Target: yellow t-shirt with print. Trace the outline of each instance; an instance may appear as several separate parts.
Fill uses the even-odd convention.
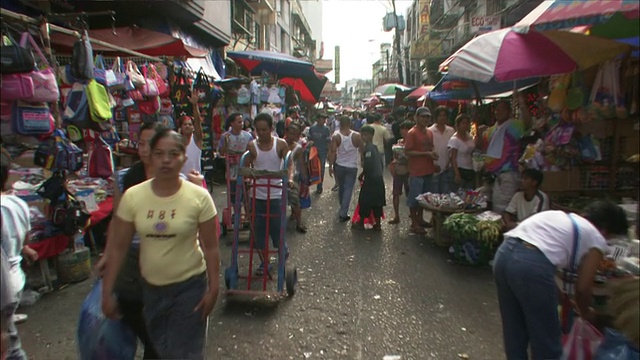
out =
[[[184,180],[177,193],[168,197],[158,197],[152,190],[151,184],[152,180],[148,180],[140,184],[129,188],[124,194],[117,211],[117,216],[125,221],[134,223],[136,230],[140,237],[140,268],[142,276],[149,284],[160,286],[177,283],[203,273],[206,269],[206,264],[197,237],[198,225],[213,218],[217,213],[214,203],[207,190]]]

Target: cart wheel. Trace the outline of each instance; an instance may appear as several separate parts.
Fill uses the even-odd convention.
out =
[[[224,276],[225,284],[227,290],[234,289],[235,289],[237,285],[237,281],[238,277],[237,270],[235,270],[231,267],[227,267],[225,270]]]
[[[295,267],[289,267],[285,268],[285,274],[286,288],[288,295],[289,296],[293,296],[295,293],[295,289],[297,282],[297,268]]]

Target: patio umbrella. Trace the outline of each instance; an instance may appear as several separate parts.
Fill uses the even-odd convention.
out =
[[[523,32],[515,29],[506,28],[483,34],[473,39],[440,64],[440,71],[449,73],[455,76],[487,83],[492,80],[503,82],[534,77],[541,77],[567,73],[580,69],[585,69],[615,57],[629,49],[628,45],[610,40],[564,31],[547,31],[543,33],[534,31]]]
[[[502,95],[507,96],[509,92],[515,89],[521,90],[535,85],[539,82],[539,78],[531,78],[501,83],[494,81],[486,83],[456,77],[450,74],[447,74],[425,95],[430,99],[438,101],[441,100],[466,100],[483,99]]]
[[[317,73],[312,63],[301,60],[290,55],[267,51],[256,51],[227,52],[227,56],[233,60],[252,75],[260,75],[264,72],[278,77],[281,84],[288,85],[292,87],[295,91],[299,91],[301,96],[301,100],[310,103],[315,103],[319,98],[327,78]]]
[[[604,1],[586,0],[545,0],[515,25],[515,27],[527,27],[533,30],[541,31],[565,29],[578,26],[607,24],[613,21],[619,23],[621,19],[616,19],[616,16],[621,16],[629,20],[640,18],[640,2],[637,0],[608,0]],[[632,22],[624,26],[633,26]],[[626,35],[616,37],[627,37]]]
[[[397,89],[399,89],[403,91],[410,90],[411,88],[404,85],[393,83],[390,83],[386,84],[380,85],[374,89],[374,93],[377,93],[381,95],[379,96],[394,96],[395,98],[396,90]]]
[[[309,103],[315,103],[319,99],[327,79],[324,75],[320,78],[314,75],[315,76],[301,78],[287,77],[279,79],[280,84],[291,86],[294,91],[298,91],[300,94],[300,100]]]
[[[422,86],[413,90],[410,94],[405,97],[405,100],[416,100],[420,98],[425,95],[433,89],[435,87],[432,85],[428,85],[426,86]]]

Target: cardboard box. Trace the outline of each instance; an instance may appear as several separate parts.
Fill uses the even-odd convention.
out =
[[[559,171],[551,171],[543,172],[544,176],[543,182],[541,188],[542,191],[547,193],[552,192],[577,191],[582,189],[580,169],[576,168],[572,168],[574,169]]]

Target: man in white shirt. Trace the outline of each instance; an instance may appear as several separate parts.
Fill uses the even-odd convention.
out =
[[[451,188],[452,177],[449,168],[449,154],[448,145],[449,139],[454,135],[455,131],[453,127],[447,125],[448,117],[448,109],[443,106],[439,106],[434,111],[436,122],[428,128],[433,133],[434,150],[438,155],[438,159],[436,162],[436,172],[433,178],[433,189],[435,193],[448,193]]]
[[[532,215],[550,209],[549,199],[546,194],[539,190],[543,180],[543,173],[535,169],[526,169],[521,173],[522,191],[517,192],[513,197],[503,214],[503,222],[506,230],[510,230],[514,228],[521,222]]]

